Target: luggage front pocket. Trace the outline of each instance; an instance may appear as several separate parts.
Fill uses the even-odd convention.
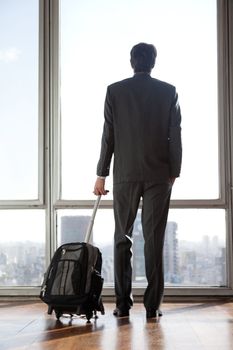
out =
[[[58,264],[55,278],[54,279],[51,291],[51,295],[80,295],[81,293],[82,280],[80,264],[76,261],[67,260],[63,260],[58,262]]]

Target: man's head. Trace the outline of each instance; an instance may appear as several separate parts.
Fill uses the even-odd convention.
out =
[[[131,65],[134,70],[135,73],[140,72],[145,72],[150,73],[155,64],[155,60],[157,55],[156,47],[155,49],[154,45],[143,43],[139,43],[133,47],[130,53],[130,59]]]

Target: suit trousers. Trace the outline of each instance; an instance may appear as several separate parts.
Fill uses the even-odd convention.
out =
[[[131,263],[132,253],[131,249],[132,245],[132,239],[133,227],[141,197],[142,199],[142,217],[141,215],[144,243],[145,269],[148,284],[144,294],[144,305],[146,309],[158,309],[163,297],[164,287],[163,262],[163,253],[164,239],[168,213],[172,186],[169,182],[160,184],[151,182],[123,182],[125,183],[114,184],[113,193],[113,199],[115,223],[114,246],[114,264],[115,286],[116,303],[117,307],[129,309],[133,305],[132,290],[132,267]]]

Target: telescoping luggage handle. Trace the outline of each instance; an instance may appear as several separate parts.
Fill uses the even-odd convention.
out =
[[[87,243],[89,243],[91,236],[92,230],[94,223],[95,218],[97,210],[98,209],[101,198],[101,195],[98,195],[94,205],[93,212],[90,220],[89,223],[86,234],[84,242]]]

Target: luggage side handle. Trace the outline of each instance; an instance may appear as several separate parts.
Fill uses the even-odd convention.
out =
[[[96,214],[97,210],[98,209],[101,198],[101,195],[98,195],[96,200],[94,206],[91,218],[89,222],[87,230],[84,241],[85,243],[89,243],[91,236],[93,227]]]

